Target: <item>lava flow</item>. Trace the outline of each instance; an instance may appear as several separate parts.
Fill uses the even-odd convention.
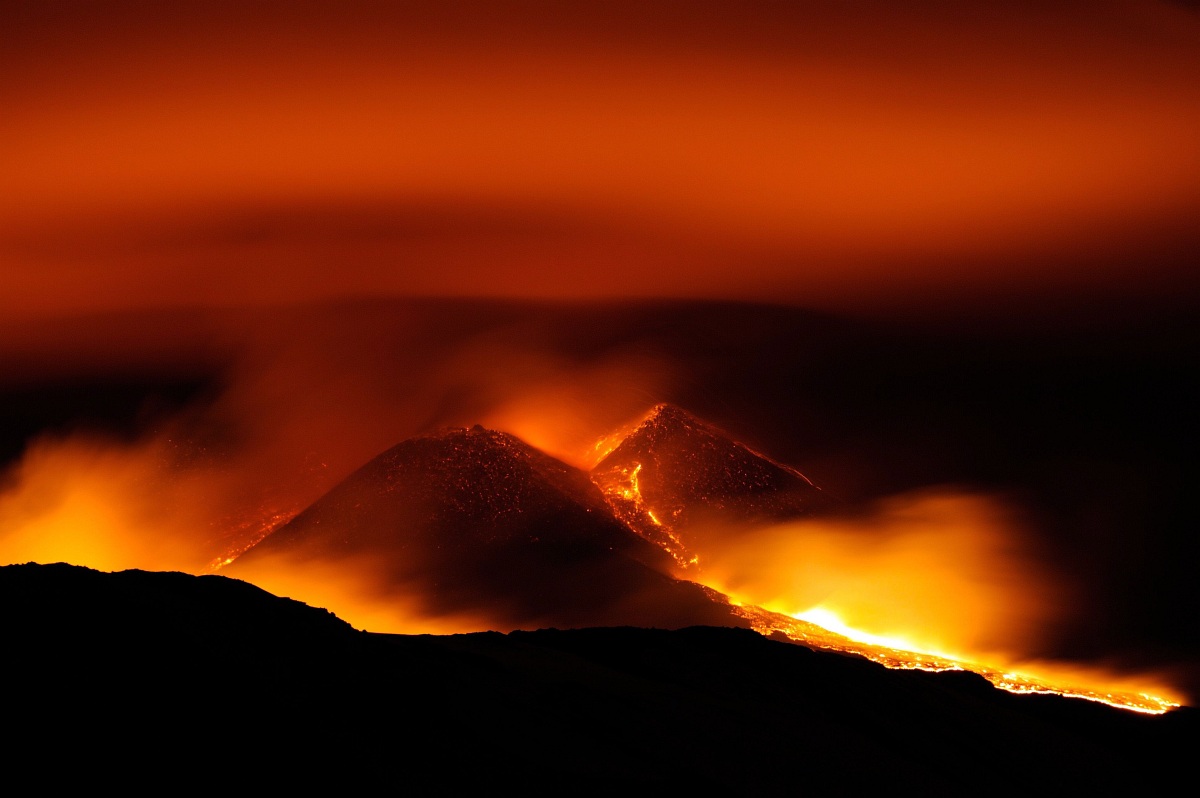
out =
[[[1081,698],[1139,712],[1159,714],[1179,705],[1162,685],[1133,684],[1115,675],[1057,663],[1020,668],[995,666],[995,661],[1015,658],[994,653],[980,658],[947,653],[900,638],[873,634],[844,622],[836,610],[808,597],[837,601],[839,591],[853,588],[855,609],[886,607],[885,616],[924,620],[932,626],[989,627],[1019,631],[1037,620],[1038,596],[1047,592],[1013,552],[1010,538],[987,523],[982,500],[959,497],[925,498],[875,521],[866,535],[832,534],[819,515],[836,508],[807,477],[734,441],[719,430],[670,405],[659,405],[597,464],[591,473],[617,515],[642,535],[668,552],[690,578],[728,597],[737,614],[763,635],[781,635],[807,646],[862,656],[892,669],[972,670],[999,688],[1016,693],[1047,693]],[[915,529],[897,528],[896,516]],[[799,611],[772,611],[784,607],[808,607]],[[949,515],[954,526],[939,533]]]
[[[767,636],[779,634],[809,647],[858,655],[891,669],[917,669],[936,672],[953,670],[968,671],[981,675],[998,688],[1015,693],[1053,694],[1099,702],[1115,707],[1148,714],[1161,714],[1181,705],[1136,685],[1117,684],[1112,677],[1071,666],[1042,664],[1038,672],[999,668],[957,656],[916,650],[904,641],[875,635],[846,625],[831,611],[818,607],[796,616],[790,616],[751,605],[736,605],[736,612],[750,622],[755,631]],[[1166,692],[1160,687],[1153,687],[1156,692]]]

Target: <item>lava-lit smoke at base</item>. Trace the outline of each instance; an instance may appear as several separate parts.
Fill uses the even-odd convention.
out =
[[[1030,641],[1064,598],[1020,551],[1020,538],[996,502],[962,492],[942,492],[900,498],[868,518],[821,517],[835,506],[807,477],[748,448],[678,408],[662,404],[619,440],[604,439],[604,454],[591,473],[620,517],[675,558],[682,575],[723,593],[757,632],[782,636],[808,646],[859,655],[890,668],[973,671],[1004,691],[1069,695],[1141,712],[1160,713],[1179,705],[1159,679],[1124,679],[1103,671],[1059,663],[1021,663],[1004,649]],[[890,636],[864,631],[871,627],[903,630]],[[980,652],[980,656],[940,653],[948,650]],[[861,629],[846,623],[842,615],[860,620]]]
[[[1005,691],[1068,695],[1146,713],[1164,713],[1183,699],[1153,676],[1138,679],[1089,667],[1034,662],[1015,653],[1034,638],[1063,599],[1031,565],[995,502],[959,491],[903,497],[865,517],[850,518],[803,474],[760,455],[678,408],[660,405],[622,436],[608,437],[589,475],[541,453],[512,436],[479,428],[421,436],[391,450],[392,461],[359,470],[377,476],[381,492],[398,500],[394,511],[371,509],[372,486],[354,487],[351,505],[369,507],[365,519],[399,516],[358,532],[365,544],[344,552],[321,542],[316,555],[299,558],[283,544],[306,524],[336,531],[339,514],[264,506],[223,534],[233,545],[204,563],[162,550],[173,542],[170,535],[121,536],[122,527],[154,529],[163,505],[144,494],[148,486],[178,507],[191,507],[202,494],[183,471],[148,484],[146,471],[126,469],[99,444],[80,455],[65,444],[33,451],[17,481],[24,488],[0,503],[0,519],[36,513],[30,502],[54,508],[50,526],[29,526],[4,540],[4,560],[70,561],[103,569],[154,568],[166,557],[180,570],[221,572],[332,611],[360,629],[400,633],[446,633],[560,625],[682,625],[731,621],[814,648],[859,655],[890,668],[973,671]],[[427,526],[417,537],[407,531],[423,521],[407,491],[423,495],[457,480],[461,497],[450,496],[452,507],[476,500],[509,531],[461,538],[446,555],[444,531],[481,527],[477,522]],[[527,547],[513,536],[539,507],[549,508],[541,536],[557,553],[547,559],[545,546]],[[611,550],[612,539],[629,548],[620,560],[596,566],[587,551]],[[401,575],[381,562],[379,540],[398,552]],[[447,450],[467,457],[440,477],[430,463],[446,463]],[[64,489],[46,482],[52,472],[72,483]],[[631,531],[658,548],[658,555],[639,547]],[[555,574],[562,551],[574,570]],[[140,547],[110,547],[109,541],[140,540]],[[420,447],[435,449],[435,461],[416,456]],[[500,453],[502,459],[479,463],[481,452]],[[596,540],[572,539],[578,528]],[[336,511],[340,499],[321,499]],[[669,571],[681,581],[659,579]]]

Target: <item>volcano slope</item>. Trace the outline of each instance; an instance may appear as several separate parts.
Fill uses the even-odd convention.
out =
[[[753,524],[806,516],[834,509],[835,503],[803,474],[749,449],[720,430],[671,404],[658,404],[649,415],[592,469],[592,477],[620,517],[645,537],[667,550],[682,566],[690,563],[701,538],[714,529],[726,536]]]
[[[719,595],[692,583],[670,578],[671,560],[660,548],[638,536],[615,516],[587,474],[546,455],[510,435],[478,427],[443,431],[410,439],[377,456],[296,517],[239,558],[226,573],[251,579],[255,568],[291,568],[314,564],[349,581],[370,576],[406,601],[419,603],[418,612],[429,617],[472,616],[497,629],[628,625],[669,628],[699,624],[746,626]]]

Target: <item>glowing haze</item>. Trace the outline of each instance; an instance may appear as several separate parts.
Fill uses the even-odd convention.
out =
[[[556,3],[524,2],[378,3],[33,3],[7,10],[0,60],[0,311],[6,315],[181,303],[253,303],[352,294],[536,296],[550,298],[661,296],[765,298],[836,308],[869,308],[1036,294],[1164,294],[1194,282],[1186,263],[1200,248],[1193,220],[1200,205],[1200,16],[1180,6],[1145,0],[1039,4],[831,2]]]

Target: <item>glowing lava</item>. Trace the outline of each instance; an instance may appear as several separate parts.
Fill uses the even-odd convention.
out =
[[[618,444],[610,436],[597,445],[607,451],[591,473],[617,516],[644,537],[667,551],[691,579],[725,595],[756,631],[768,636],[779,634],[807,646],[858,655],[893,669],[962,670],[978,673],[998,688],[1017,693],[1047,693],[1082,698],[1137,712],[1161,713],[1180,705],[1172,690],[1153,677],[1133,680],[1096,669],[1062,663],[1031,662],[1008,652],[1031,641],[1051,619],[1062,597],[1022,552],[1022,537],[999,503],[980,496],[943,491],[896,498],[866,518],[823,515],[831,506],[810,479],[730,439],[723,432],[670,405],[658,405]],[[866,631],[867,626],[920,631],[910,637]]]
[[[1180,706],[1179,702],[1151,693],[1143,686],[1128,684],[1108,674],[1059,663],[1040,663],[1027,671],[1010,668],[999,668],[954,655],[918,650],[902,639],[874,634],[848,626],[833,610],[819,607],[791,616],[750,605],[737,605],[739,613],[760,633],[768,636],[781,633],[790,639],[810,647],[859,655],[892,669],[917,669],[931,671],[964,670],[981,675],[996,687],[1014,693],[1053,694],[1099,702],[1118,708],[1149,714],[1160,714]],[[1153,690],[1159,694],[1170,691],[1156,685]]]
[[[658,404],[617,443],[613,434],[599,441],[594,450],[605,452],[591,470],[592,480],[601,488],[614,513],[647,539],[665,549],[684,570],[697,565],[702,525],[717,522],[725,534],[744,524],[806,516],[826,505],[828,500],[807,477],[752,450],[674,405]]]
[[[683,542],[646,502],[639,483],[639,475],[643,467],[639,462],[631,468],[618,467],[609,471],[606,479],[597,481],[615,515],[644,537],[658,545],[672,557],[682,570],[698,564],[698,557],[687,549]]]

